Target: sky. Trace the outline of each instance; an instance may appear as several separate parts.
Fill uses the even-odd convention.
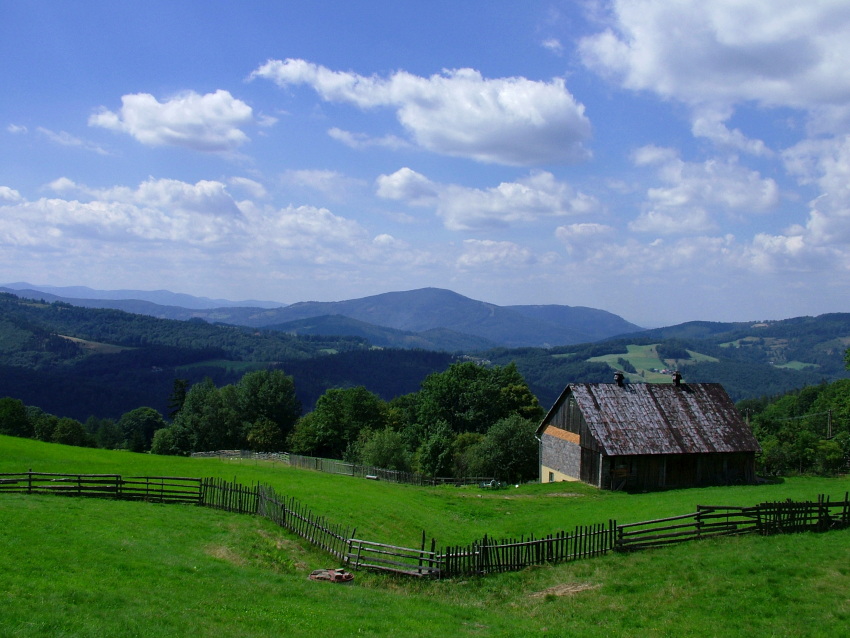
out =
[[[850,7],[846,0],[405,1],[60,1],[2,0],[0,15],[0,283],[157,290],[236,300],[332,301],[427,287],[444,288],[497,305],[556,304],[601,308],[647,328],[694,320],[751,321],[850,311]]]

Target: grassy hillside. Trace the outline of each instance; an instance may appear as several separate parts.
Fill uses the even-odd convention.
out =
[[[0,509],[0,634],[7,636],[294,636],[337,635],[406,636],[647,635],[708,636],[712,635],[841,636],[850,617],[846,593],[850,587],[850,533],[806,534],[769,538],[746,537],[709,541],[629,555],[616,555],[466,581],[421,582],[359,572],[352,587],[309,582],[311,569],[334,566],[328,558],[263,519],[216,512],[202,508],[41,496],[4,495]],[[682,491],[648,495],[605,494],[575,485],[524,486],[516,490],[480,495],[478,490],[408,488],[257,463],[245,464],[95,451],[0,437],[0,472],[33,466],[41,470],[206,475],[270,482],[338,521],[354,516],[366,537],[406,539],[423,524],[464,541],[488,533],[540,532],[617,515],[624,519],[676,512],[697,502],[753,502],[769,498],[812,496],[823,491],[838,495],[848,488],[848,480],[799,480],[763,487]]]
[[[40,496],[0,495],[0,633],[4,636],[308,636],[323,635],[420,636],[631,635],[722,636],[751,635],[798,636],[842,636],[850,615],[846,593],[850,588],[850,533],[805,534],[768,538],[746,537],[708,541],[628,555],[617,555],[465,581],[421,582],[359,572],[351,588],[311,582],[306,578],[311,569],[334,566],[327,558],[265,520],[191,507]],[[843,496],[848,480],[798,480],[762,487],[681,491],[649,495],[606,494],[570,484],[531,486],[479,496],[480,490],[409,488],[260,464],[239,464],[87,450],[0,437],[0,472],[24,469],[205,475],[269,482],[336,520],[355,517],[365,536],[404,542],[424,523],[459,542],[477,537],[484,528],[491,534],[541,532],[616,516],[624,520],[676,512],[697,502],[726,503],[812,496],[822,491]]]

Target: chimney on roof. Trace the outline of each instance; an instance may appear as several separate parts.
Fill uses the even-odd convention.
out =
[[[618,387],[624,387],[625,377],[624,373],[618,370],[619,371],[615,371],[614,378],[615,381]]]
[[[681,374],[678,370],[674,373],[673,378],[673,382],[676,387],[680,386],[682,382],[682,376]]]

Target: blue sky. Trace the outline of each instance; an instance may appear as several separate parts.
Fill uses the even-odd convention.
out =
[[[168,290],[218,298],[292,301],[339,300],[433,285],[496,304],[561,304],[602,308],[643,326],[667,325],[690,320],[763,320],[850,310],[850,4],[845,1],[713,0],[410,2],[94,2],[3,1],[0,11],[0,282]]]

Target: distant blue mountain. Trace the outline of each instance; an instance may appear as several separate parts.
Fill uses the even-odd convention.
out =
[[[163,290],[150,291],[134,290],[97,290],[82,286],[70,286],[62,287],[35,285],[23,282],[3,284],[0,287],[13,291],[42,292],[51,294],[61,298],[68,298],[84,300],[134,300],[145,301],[164,306],[172,306],[189,309],[206,310],[225,307],[279,308],[288,305],[280,302],[251,300],[235,301],[195,296]]]
[[[334,302],[299,302],[287,306],[265,307],[247,305],[255,302],[224,302],[161,291],[96,291],[86,288],[33,287],[28,284],[10,284],[4,289],[19,295],[95,308],[111,308],[163,318],[180,320],[203,319],[207,321],[305,334],[327,334],[332,331],[341,336],[366,336],[377,345],[456,351],[494,347],[546,347],[598,341],[622,334],[637,332],[643,329],[606,310],[558,305],[534,306],[500,306],[471,299],[449,290],[434,288],[385,293],[358,299]],[[88,295],[83,297],[58,296],[55,291]],[[180,304],[161,304],[151,299],[176,300]],[[401,332],[370,329],[368,325]]]

